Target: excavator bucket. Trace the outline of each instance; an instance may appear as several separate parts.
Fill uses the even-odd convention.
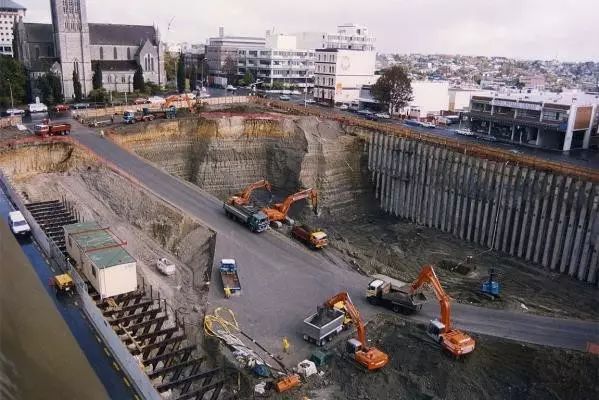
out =
[[[300,377],[298,374],[290,374],[280,379],[275,382],[275,390],[280,393],[293,389],[301,384]]]

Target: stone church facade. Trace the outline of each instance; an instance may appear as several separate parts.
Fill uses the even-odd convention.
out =
[[[23,62],[32,81],[51,70],[61,78],[65,100],[74,98],[73,81],[73,71],[77,70],[83,94],[87,95],[92,89],[93,70],[97,63],[102,71],[103,87],[108,91],[129,92],[133,90],[133,76],[138,64],[142,67],[145,81],[149,81],[161,86],[165,85],[164,57],[165,45],[161,43],[158,30],[153,26],[88,23],[87,19],[86,0],[51,0],[52,24],[26,23],[21,19],[14,25],[15,57]]]

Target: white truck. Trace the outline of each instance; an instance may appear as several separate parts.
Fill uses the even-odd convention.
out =
[[[163,257],[163,258],[158,259],[157,264],[157,268],[163,275],[170,276],[174,274],[175,274],[176,270],[175,264],[171,262],[167,259]]]
[[[31,231],[30,227],[25,219],[23,215],[20,211],[13,211],[9,213],[8,220],[9,226],[14,235],[19,236],[24,236],[29,235]]]

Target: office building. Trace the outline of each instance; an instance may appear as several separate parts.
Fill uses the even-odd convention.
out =
[[[297,44],[298,48],[309,49],[344,49],[368,51],[373,51],[375,48],[374,44],[375,39],[370,33],[367,27],[351,23],[347,23],[337,27],[336,33],[317,32],[304,32],[293,34],[297,39]]]
[[[558,93],[534,92],[529,90],[524,92],[510,92],[500,93],[490,96],[473,96],[470,103],[470,110],[468,114],[472,131],[498,140],[535,146],[550,149],[566,151],[573,149],[588,149],[592,139],[592,135],[597,131],[599,95],[571,92]]]
[[[15,21],[21,20],[25,16],[26,8],[11,0],[0,0],[0,55],[14,56],[13,43],[13,33]]]

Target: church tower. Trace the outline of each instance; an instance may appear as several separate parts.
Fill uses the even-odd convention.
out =
[[[55,46],[61,64],[64,99],[72,99],[74,95],[73,84],[73,70],[77,71],[81,85],[82,93],[85,97],[92,89],[92,74],[89,32],[85,0],[50,0],[51,5],[52,21]]]

